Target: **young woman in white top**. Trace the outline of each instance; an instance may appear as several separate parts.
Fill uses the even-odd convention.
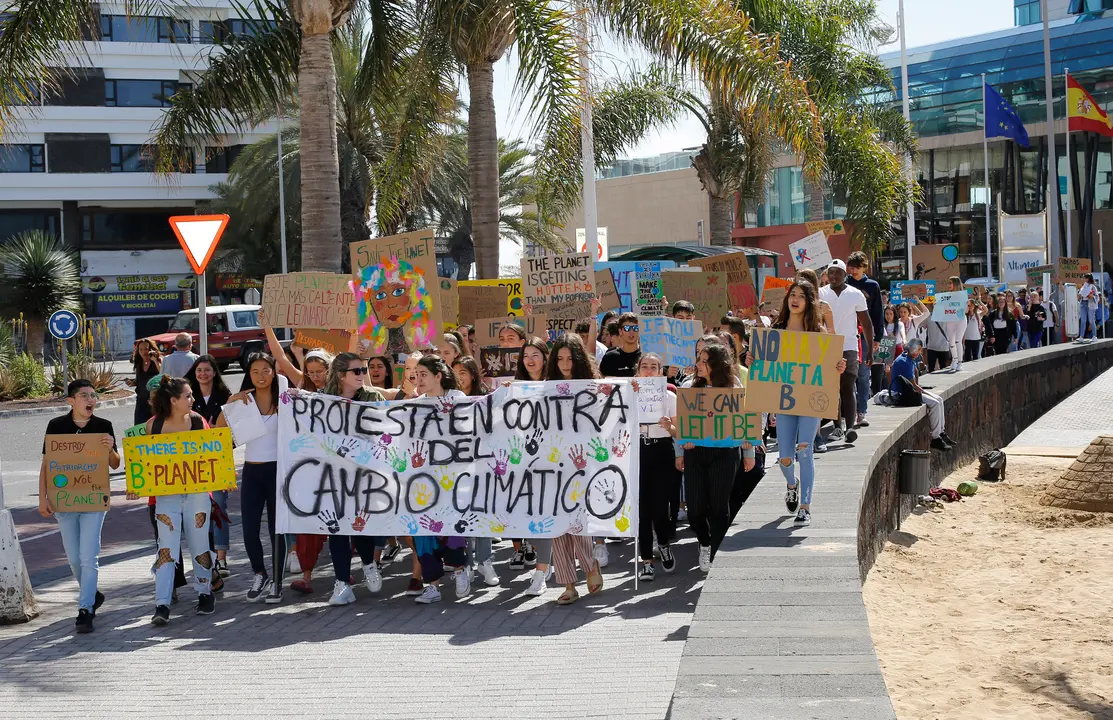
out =
[[[897,318],[897,311],[893,306],[889,305],[884,308],[883,315],[883,338],[891,337],[895,339],[898,346],[902,346],[907,342],[906,329],[903,321]]]
[[[968,300],[966,311],[966,327],[963,337],[963,362],[969,362],[979,359],[983,335],[983,318],[986,312],[985,307],[981,302],[972,298]]]
[[[660,551],[662,569],[670,574],[675,568],[675,559],[670,548],[675,538],[676,529],[671,517],[669,506],[678,478],[674,465],[675,455],[672,435],[658,424],[641,424],[640,433],[639,547],[642,564],[638,579],[652,582],[655,577],[653,541],[654,531]],[[656,353],[644,353],[638,360],[637,377],[659,377],[663,375],[663,362]],[[676,394],[666,389],[663,413],[666,417],[677,416]]]
[[[250,395],[261,415],[266,434],[247,443],[240,487],[243,540],[255,577],[246,597],[250,603],[265,599],[268,604],[281,602],[282,580],[286,555],[286,540],[283,534],[275,532],[277,473],[277,455],[279,384],[275,360],[267,354],[256,352],[247,357],[248,372],[244,376],[240,392],[232,396],[230,402],[240,401],[247,403]],[[261,522],[264,509],[266,510],[271,541],[273,581],[267,571],[262,543],[260,539]],[[222,412],[217,422],[217,427],[227,427],[226,415]]]

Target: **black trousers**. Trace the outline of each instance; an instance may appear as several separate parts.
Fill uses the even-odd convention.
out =
[[[730,496],[730,519],[732,523],[737,514],[765,475],[765,466],[766,454],[761,448],[756,450],[755,466],[747,472],[744,468],[744,460],[740,458]]]
[[[731,522],[730,497],[741,456],[739,448],[717,448],[698,447],[685,451],[685,485],[689,523],[701,546],[710,546],[713,560]]]
[[[244,545],[254,573],[266,574],[265,555],[260,537],[262,517],[265,508],[272,549],[272,570],[271,579],[280,587],[282,583],[287,552],[285,535],[275,531],[277,463],[273,462],[258,463],[244,463],[241,480],[241,513]]]
[[[653,560],[653,539],[655,531],[658,544],[665,545],[672,543],[675,537],[675,526],[670,507],[676,487],[678,487],[674,448],[671,440],[667,438],[640,441],[639,533],[638,538],[640,558],[647,561]]]
[[[846,361],[846,368],[840,377],[840,416],[845,422],[847,429],[855,424],[857,417],[857,400],[856,393],[858,368],[859,362],[857,350],[843,351],[843,356]]]
[[[964,340],[964,355],[963,362],[971,362],[978,359],[979,346],[981,342],[980,340]]]
[[[371,565],[374,561],[374,552],[377,546],[382,546],[382,538],[361,536],[329,535],[328,544],[336,578],[348,584],[352,584],[351,569],[353,557],[353,545],[359,554],[364,565]]]
[[[938,370],[946,370],[952,365],[952,355],[950,351],[937,351],[928,349],[927,352],[927,365],[929,373]]]

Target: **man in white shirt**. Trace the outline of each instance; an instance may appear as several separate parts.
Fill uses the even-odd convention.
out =
[[[858,331],[860,326],[865,338],[864,348],[873,348],[873,324],[868,312],[867,300],[862,292],[846,283],[847,269],[844,261],[835,259],[826,271],[829,284],[819,289],[819,298],[828,303],[832,310],[834,321],[834,333],[843,337],[843,355],[846,360],[846,369],[840,376],[840,422],[829,438],[834,441],[843,440],[853,444],[858,434],[852,429],[857,413],[856,384],[859,359]]]

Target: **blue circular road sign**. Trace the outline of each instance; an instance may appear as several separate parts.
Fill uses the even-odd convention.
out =
[[[48,321],[48,328],[52,336],[59,340],[68,340],[76,336],[79,330],[79,321],[78,317],[74,312],[67,310],[58,310],[51,315]]]

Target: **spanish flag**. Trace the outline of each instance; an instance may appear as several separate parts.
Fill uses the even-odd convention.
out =
[[[1109,116],[1081,86],[1068,73],[1067,78],[1067,102],[1068,132],[1094,132],[1107,136],[1113,137],[1113,123]]]

